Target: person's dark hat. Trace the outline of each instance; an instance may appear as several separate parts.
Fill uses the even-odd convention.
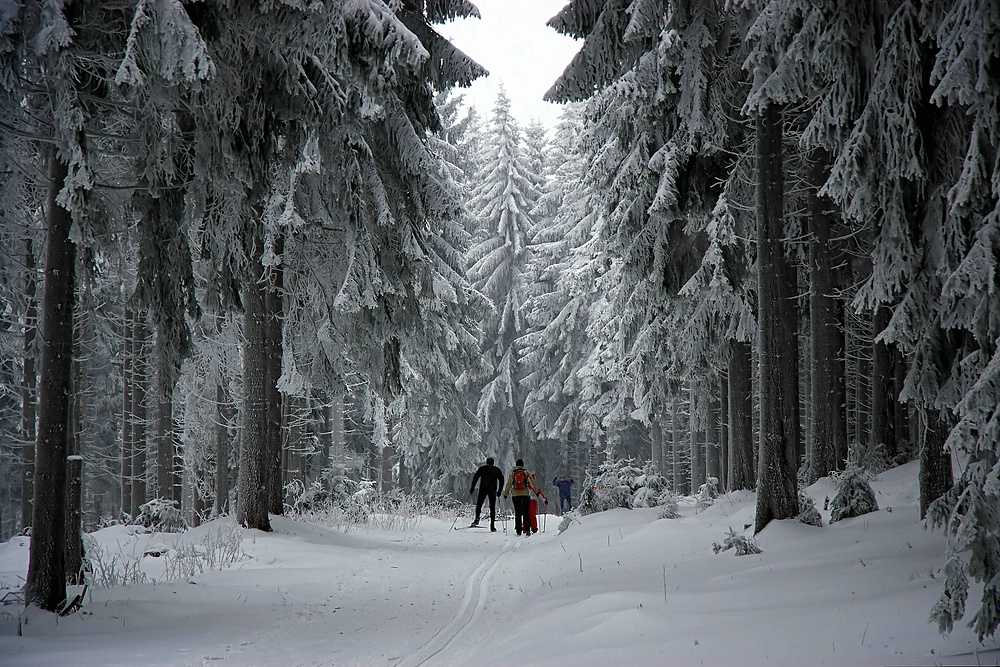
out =
[[[493,465],[494,463],[494,459],[491,457],[487,457],[486,462],[489,465]]]
[[[519,459],[521,458],[517,459],[515,465],[519,466],[523,466],[524,464],[523,459]]]

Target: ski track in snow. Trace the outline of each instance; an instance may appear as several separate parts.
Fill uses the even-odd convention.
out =
[[[422,667],[444,652],[456,650],[463,637],[471,632],[475,637],[475,629],[488,599],[488,591],[495,571],[503,555],[517,548],[518,541],[508,541],[493,555],[485,560],[467,579],[463,598],[453,618],[413,653],[396,663],[396,667]],[[453,660],[447,664],[454,664]]]

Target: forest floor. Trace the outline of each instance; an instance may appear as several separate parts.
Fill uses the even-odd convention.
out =
[[[421,517],[390,522],[390,528],[332,528],[273,516],[273,532],[241,531],[224,518],[180,534],[145,533],[119,525],[92,534],[101,548],[100,568],[118,567],[121,579],[147,582],[89,589],[82,610],[62,618],[18,605],[0,606],[0,665],[37,666],[70,665],[229,665],[442,667],[517,663],[531,666],[690,665],[1000,665],[1000,642],[981,644],[964,624],[945,637],[926,619],[941,590],[944,536],[924,529],[918,517],[917,466],[911,464],[883,473],[874,483],[880,511],[817,528],[790,521],[774,522],[756,538],[763,553],[738,557],[731,550],[714,553],[713,544],[723,542],[730,528],[740,535],[753,518],[753,493],[728,493],[701,512],[690,498],[680,504],[681,518],[657,519],[657,509],[617,510],[577,518],[560,534],[560,516],[539,517],[546,530],[528,538],[486,528],[453,530],[453,521]],[[0,546],[0,588],[24,581],[29,538],[16,537]],[[189,569],[209,552],[214,558],[236,543],[236,554],[199,573]],[[825,479],[806,490],[821,508],[836,491]],[[978,605],[978,588],[971,589],[970,614]],[[198,549],[203,557],[185,563],[183,556]]]

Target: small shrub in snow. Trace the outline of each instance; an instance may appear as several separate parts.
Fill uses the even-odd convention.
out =
[[[727,535],[722,544],[713,543],[713,552],[716,554],[734,548],[737,556],[740,556],[763,553],[757,545],[755,540],[751,537],[749,538],[741,534],[738,534],[730,527]]]
[[[717,477],[708,477],[706,483],[700,486],[696,498],[696,511],[700,512],[714,504],[715,500],[719,494]]]
[[[658,518],[663,519],[675,519],[680,517],[678,496],[673,494],[663,494],[660,498],[658,506]]]
[[[868,482],[864,479],[862,471],[856,466],[850,466],[837,477],[838,492],[831,503],[831,523],[847,518],[859,516],[879,510],[878,505],[873,491]]]
[[[324,525],[348,527],[367,524],[372,516],[367,502],[375,484],[367,480],[356,480],[349,476],[346,468],[342,466],[335,466],[324,470],[322,481],[317,481],[306,487],[296,480],[285,489],[291,502],[288,511],[291,516],[300,516]]]
[[[139,557],[121,552],[113,552],[109,549],[104,549],[91,534],[85,534],[83,538],[86,552],[90,567],[90,578],[88,582],[97,587],[108,588],[119,586],[123,587],[135,584],[145,583],[147,579],[146,574],[141,570]]]
[[[140,506],[138,515],[131,521],[131,525],[140,525],[155,532],[172,533],[183,532],[189,528],[182,516],[177,502],[173,500],[158,498],[149,501]]]
[[[631,459],[613,459],[609,454],[609,459],[600,466],[598,475],[592,478],[588,475],[582,492],[578,509],[581,514],[585,515],[617,508],[632,508],[632,498],[637,489],[633,486],[634,480],[642,474],[641,470],[633,465]]]
[[[799,506],[800,512],[797,518],[799,522],[809,525],[820,527],[823,525],[822,518],[816,507],[815,502],[812,498],[800,490],[799,493]]]
[[[631,503],[632,508],[647,507],[658,507],[661,499],[669,490],[669,484],[666,478],[655,470],[651,462],[647,462],[640,475],[634,478],[630,486],[634,489],[632,494]]]

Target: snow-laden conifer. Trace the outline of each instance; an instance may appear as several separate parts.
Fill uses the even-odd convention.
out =
[[[468,206],[483,232],[482,238],[467,254],[468,276],[473,285],[491,301],[492,309],[484,321],[482,351],[488,370],[483,380],[477,413],[484,429],[484,448],[500,455],[499,460],[520,455],[528,441],[523,418],[524,400],[521,380],[524,372],[515,342],[524,332],[525,271],[529,257],[534,221],[531,211],[538,194],[536,187],[538,176],[531,173],[526,163],[518,124],[510,111],[510,102],[502,88],[497,97],[484,146],[485,153]]]

